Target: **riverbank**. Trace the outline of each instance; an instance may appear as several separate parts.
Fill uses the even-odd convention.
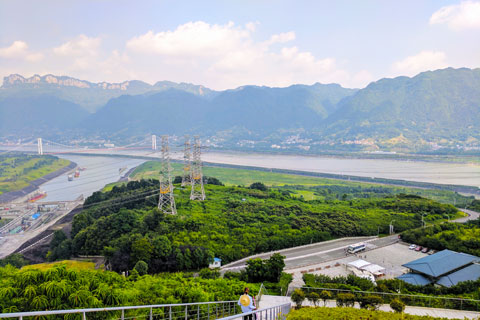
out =
[[[0,195],[0,203],[4,203],[11,202],[19,198],[26,196],[31,193],[39,189],[40,186],[45,183],[77,167],[77,163],[70,161],[70,164],[65,167],[54,172],[48,174],[38,179],[34,180],[30,182],[29,186],[25,187],[20,190],[8,192]]]

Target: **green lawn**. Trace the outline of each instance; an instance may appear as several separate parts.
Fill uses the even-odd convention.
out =
[[[70,161],[47,155],[42,156],[32,155],[7,154],[0,156],[0,194],[7,192],[19,190],[28,186],[31,181],[38,179],[48,174],[56,171],[70,164]]]
[[[290,190],[295,189],[295,193],[303,196],[305,200],[324,199],[329,199],[337,195],[321,196],[318,192],[319,187],[330,187],[339,190],[345,190],[345,193],[352,193],[352,188],[361,197],[366,197],[367,193],[413,194],[434,200],[444,203],[455,204],[461,207],[469,204],[473,201],[473,197],[466,197],[452,191],[406,187],[332,179],[291,174],[232,168],[212,167],[203,167],[204,176],[214,177],[218,179],[227,186],[248,186],[254,182],[261,182],[268,186],[273,186],[287,188]],[[160,162],[156,161],[148,161],[135,169],[132,173],[131,177],[136,180],[152,178],[157,179],[160,168]],[[177,163],[172,163],[173,176],[182,174],[182,165]],[[374,190],[374,192],[366,192],[366,190]],[[113,185],[105,189],[109,190]]]

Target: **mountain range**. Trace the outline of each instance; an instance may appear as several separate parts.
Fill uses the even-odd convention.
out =
[[[232,144],[242,139],[282,144],[293,135],[311,145],[355,145],[362,149],[374,149],[401,146],[408,149],[424,146],[453,145],[480,146],[480,69],[447,69],[419,73],[414,77],[401,77],[379,80],[362,89],[348,89],[335,84],[294,85],[284,88],[274,88],[262,86],[245,86],[230,90],[215,91],[199,85],[162,81],[152,85],[137,80],[118,83],[93,83],[68,77],[59,77],[50,75],[27,78],[17,75],[6,76],[0,91],[0,135],[27,133],[58,132],[123,139],[150,134],[197,134],[218,137]],[[28,116],[22,117],[19,112]]]

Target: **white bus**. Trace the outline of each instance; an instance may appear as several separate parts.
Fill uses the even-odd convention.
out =
[[[367,248],[366,247],[365,243],[356,243],[358,244],[353,244],[348,246],[347,251],[347,252],[352,254],[363,251]]]

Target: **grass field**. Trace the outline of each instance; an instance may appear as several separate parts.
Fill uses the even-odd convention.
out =
[[[68,268],[79,270],[94,270],[95,268],[95,263],[91,262],[82,261],[70,260],[63,260],[65,261],[60,261],[49,263],[44,263],[25,266],[22,268],[23,270],[30,269],[35,269],[44,271],[49,269],[55,266],[61,265],[65,265]]]
[[[325,199],[318,192],[318,187],[325,187],[329,186],[338,189],[356,189],[360,190],[369,189],[377,189],[381,192],[397,194],[403,193],[417,195],[444,203],[454,204],[461,207],[465,206],[474,200],[470,197],[465,197],[452,191],[416,188],[379,184],[350,181],[290,174],[243,169],[215,167],[203,167],[203,175],[218,178],[224,185],[235,185],[248,186],[254,182],[261,182],[268,186],[290,188],[293,186],[298,197],[303,196],[304,200]],[[136,180],[152,178],[158,179],[160,167],[160,162],[154,161],[148,161],[139,166],[132,172],[131,177]],[[182,165],[177,163],[172,163],[173,172],[173,176],[182,175]],[[115,183],[106,187],[107,192]]]
[[[40,178],[48,174],[56,171],[70,164],[70,161],[51,156],[15,155],[4,155],[0,157],[0,194],[21,189],[28,186],[30,182]]]

